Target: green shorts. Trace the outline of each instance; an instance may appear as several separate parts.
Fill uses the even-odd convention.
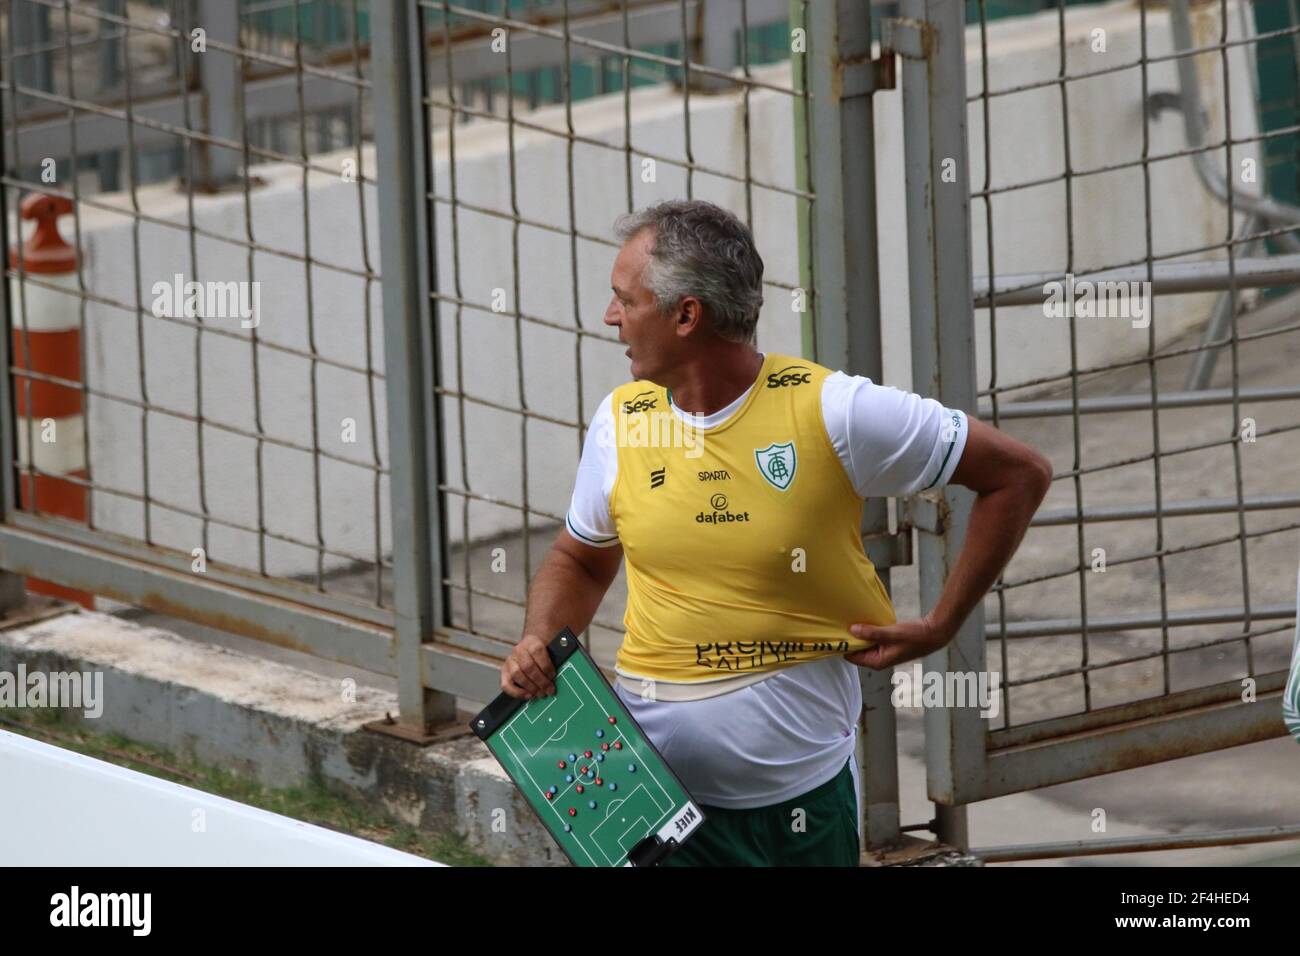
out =
[[[846,762],[842,770],[832,779],[806,793],[774,805],[740,810],[701,805],[706,817],[705,824],[664,862],[665,866],[853,866],[859,865],[859,836],[857,826],[857,797],[850,765]]]

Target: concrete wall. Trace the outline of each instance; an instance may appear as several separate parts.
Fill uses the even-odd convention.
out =
[[[423,748],[364,727],[398,710],[396,692],[377,688],[365,671],[338,671],[331,676],[98,613],[84,611],[0,632],[0,669],[17,688],[20,674],[81,675],[95,687],[95,700],[59,701],[66,721],[96,734],[117,734],[192,763],[225,769],[272,789],[317,787],[367,806],[413,827],[463,837],[468,848],[494,861],[511,865],[566,865],[566,859],[501,766],[463,722],[463,733]],[[0,865],[259,864],[273,857],[289,865],[355,863],[424,865],[421,859],[173,784],[102,764],[0,732],[0,820],[19,816],[31,826],[0,828]],[[193,809],[205,810],[207,831],[193,832]],[[33,706],[37,703],[16,689],[8,706]],[[45,843],[33,844],[27,836],[40,834]],[[95,839],[74,839],[91,831]]]
[[[379,269],[375,187],[284,166],[258,166],[260,184],[247,211],[241,193],[194,197],[194,219],[205,232],[259,244],[252,253],[237,245],[196,236],[197,267],[193,266],[186,232],[105,210],[83,209],[86,283],[93,294],[150,307],[153,283],[179,273],[202,280],[258,280],[261,284],[260,341],[318,353],[329,360],[363,366],[368,347],[383,371],[380,283],[318,265],[308,270],[300,257],[357,270]],[[441,291],[476,307],[442,306],[445,387],[568,421],[589,420],[597,401],[628,374],[621,347],[588,336],[575,345],[574,328],[601,330],[614,251],[608,244],[512,223],[460,206],[453,238],[449,204],[437,205],[437,266]],[[203,335],[200,390],[193,330],[148,315],[141,319],[119,308],[92,302],[86,307],[88,377],[93,387],[194,417],[200,391],[204,419],[256,430],[250,333],[235,318],[210,321],[229,335]],[[1067,261],[1064,186],[1057,183],[1001,195],[993,202],[995,266],[999,273],[1100,266],[1139,257],[1144,253],[1143,176],[1140,168],[1076,180],[1073,187],[1073,260]],[[467,403],[463,418],[449,402],[446,413],[448,481],[505,502],[522,501],[522,442],[527,442],[529,506],[558,515],[566,509],[579,447],[575,430]],[[457,200],[569,229],[568,142],[521,128],[514,131],[514,195],[504,124],[479,122],[455,131]],[[137,495],[143,493],[146,434],[149,495],[199,512],[198,428],[189,418],[142,413],[130,405],[95,400],[87,412],[94,480]],[[909,388],[910,368],[900,91],[876,98],[886,382]],[[1129,69],[1070,85],[1071,165],[1076,171],[1141,155],[1141,74]],[[992,100],[991,185],[995,186],[1059,174],[1064,168],[1059,90],[1052,86]],[[1225,214],[1198,185],[1188,159],[1153,166],[1151,184],[1154,253],[1203,245],[1223,238]],[[330,547],[363,556],[375,554],[374,476],[364,468],[320,459],[321,539]],[[366,375],[320,363],[315,371],[319,447],[364,465],[373,455]],[[312,438],[311,362],[304,357],[260,348],[260,426],[269,436],[309,446]],[[257,526],[256,442],[209,427],[203,430],[206,504],[213,516]],[[311,542],[317,537],[312,455],[266,443],[260,466],[268,530]],[[1066,326],[1035,308],[998,309],[999,382],[1018,381],[1068,369]],[[989,84],[997,90],[1059,73],[1056,13],[989,25]],[[1141,41],[1133,3],[1071,9],[1067,16],[1067,67],[1074,73],[1134,61]],[[625,159],[620,152],[573,144],[572,221],[579,233],[608,238],[613,216],[626,208]],[[757,89],[749,96],[752,177],[790,187],[794,176],[791,97]],[[745,151],[741,96],[691,96],[691,146],[696,162],[742,175]],[[798,273],[795,202],[783,194],[753,189],[754,227],[769,279],[795,284]],[[633,145],[664,155],[685,155],[682,98],[658,86],[632,93]],[[1098,320],[1080,326],[1079,361],[1084,364],[1140,354],[1148,336],[1123,320]],[[783,289],[770,288],[760,324],[760,348],[799,351],[799,319]],[[579,103],[572,110],[576,134],[622,145],[622,94]],[[99,491],[93,503],[98,526],[137,538],[145,532],[141,502]],[[1211,295],[1160,300],[1155,339],[1165,341],[1205,319]],[[199,544],[199,520],[156,507],[150,514],[152,541],[187,551]],[[256,534],[212,525],[209,558],[257,568]],[[660,163],[653,182],[641,182],[641,155],[634,153],[634,205],[687,193],[685,171]],[[187,223],[186,197],[170,185],[139,190],[138,207],[153,219]],[[1254,117],[1242,50],[1231,52],[1234,134],[1252,134]],[[272,574],[303,574],[316,568],[311,549],[269,539],[266,566]],[[489,504],[472,506],[469,536],[476,539],[519,527],[519,512]],[[744,212],[744,186],[696,172],[692,193]],[[1224,103],[1216,53],[1201,62],[1212,135],[1222,130]],[[972,183],[978,190],[984,181],[984,133],[981,103],[969,105]],[[1152,154],[1183,149],[1181,119],[1170,113],[1150,125]],[[1171,49],[1167,14],[1148,12],[1148,53],[1157,57]],[[984,202],[973,203],[975,273],[988,271]],[[438,135],[435,190],[451,197],[448,136]],[[980,37],[968,30],[968,89],[981,89]],[[518,308],[561,327],[515,324],[514,242],[518,242]],[[376,444],[387,461],[383,382],[376,380]],[[1174,65],[1152,64],[1149,90],[1174,89]],[[989,374],[987,313],[977,313],[981,380]],[[380,549],[388,552],[387,482],[380,489]],[[560,131],[565,111],[555,107],[528,117]],[[762,80],[789,86],[786,64],[757,71]],[[1090,30],[1107,28],[1107,53],[1090,52]],[[313,158],[320,165],[341,168],[351,152]],[[449,533],[461,537],[459,500],[454,498]],[[341,440],[344,418],[356,420],[356,443]],[[1217,39],[1217,26],[1201,24],[1203,43]],[[504,289],[504,314],[485,308]],[[366,149],[362,169],[373,175],[373,155]],[[131,208],[126,195],[101,198]]]

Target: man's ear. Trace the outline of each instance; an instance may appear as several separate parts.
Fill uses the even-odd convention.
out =
[[[684,335],[703,325],[704,319],[704,309],[703,304],[699,299],[692,296],[687,296],[679,303],[676,321],[678,333]]]

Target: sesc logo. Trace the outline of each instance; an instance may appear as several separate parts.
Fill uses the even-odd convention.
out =
[[[657,401],[653,391],[645,391],[636,395],[629,401],[624,402],[622,407],[624,414],[631,414],[656,408]]]
[[[767,388],[773,388],[795,386],[810,383],[811,370],[804,366],[795,365],[787,367],[778,372],[769,374],[767,378]]]

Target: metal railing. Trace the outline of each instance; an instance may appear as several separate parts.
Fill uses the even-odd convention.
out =
[[[976,708],[931,709],[925,713],[929,793],[938,806],[937,833],[949,844],[968,847],[964,803],[1283,735],[1279,699],[1297,610],[1289,586],[1300,538],[1293,432],[1300,427],[1299,393],[1284,355],[1300,338],[1298,296],[1246,299],[1249,288],[1293,289],[1300,274],[1295,253],[1300,209],[1270,197],[1259,146],[1296,133],[1295,125],[1263,130],[1242,101],[1257,103],[1250,51],[1264,39],[1297,36],[1300,18],[1281,30],[1256,33],[1249,2],[1171,3],[1097,12],[1059,6],[1038,23],[1057,34],[1055,64],[1034,74],[1023,57],[1011,70],[992,53],[1000,35],[980,2],[968,33],[959,4],[910,0],[887,28],[885,43],[900,55],[905,117],[914,386],[1003,427],[1017,428],[1054,453],[1055,487],[1015,560],[953,644],[926,661],[937,672],[999,672],[999,720],[991,727]],[[923,605],[933,604],[959,547],[972,496],[955,487],[907,501],[906,514],[917,530]],[[1084,282],[1146,282],[1147,321],[1117,333],[1114,319],[1075,298]],[[1048,123],[1009,153],[999,133],[1016,109],[1046,111]],[[1204,229],[1184,218],[1200,189],[1218,210]],[[1105,101],[1110,130],[1089,129],[1078,104]],[[1049,283],[1068,284],[1063,315],[1048,317]],[[1005,374],[1026,353],[1038,361],[1042,374]],[[1159,119],[1170,107],[1183,114],[1182,138]],[[1181,199],[1156,192],[1173,181]],[[1213,304],[1191,293],[1219,292]]]

